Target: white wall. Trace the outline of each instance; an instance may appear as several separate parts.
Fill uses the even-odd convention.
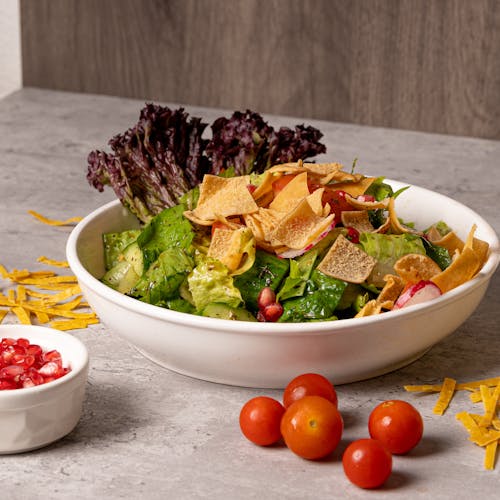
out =
[[[0,98],[22,87],[21,51],[20,34],[20,15],[19,0],[0,0]]]

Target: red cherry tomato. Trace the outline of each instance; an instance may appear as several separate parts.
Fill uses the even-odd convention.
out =
[[[389,400],[380,404],[374,409],[370,415],[368,424],[370,436],[384,443],[391,453],[396,454],[405,454],[415,447],[421,440],[423,433],[423,421],[421,415],[412,405],[404,401],[398,400]]]
[[[313,460],[325,457],[334,451],[340,441],[343,430],[343,420],[335,405],[323,397],[317,396],[306,396],[292,403],[286,410],[281,421],[281,433],[288,448],[302,458]]]
[[[294,402],[306,396],[314,395],[323,397],[329,400],[336,406],[338,406],[338,398],[334,386],[327,378],[322,375],[314,373],[307,373],[298,376],[288,383],[284,391],[283,398],[283,403],[286,409]]]
[[[242,407],[239,418],[240,428],[245,437],[252,442],[261,446],[267,446],[275,443],[281,439],[281,431],[280,429],[281,419],[285,411],[285,409],[280,402],[272,398],[265,396],[259,396],[250,400]]]
[[[334,220],[338,223],[341,219],[341,215],[342,211],[352,211],[356,209],[346,201],[346,192],[341,190],[334,190],[326,187],[322,197],[323,206],[327,203],[330,205],[330,213],[335,213],[335,218]]]
[[[351,443],[344,452],[342,459],[343,468],[348,479],[354,484],[362,488],[370,489],[378,487],[385,483],[392,471],[392,455],[384,444],[377,440],[373,439],[360,439]]]

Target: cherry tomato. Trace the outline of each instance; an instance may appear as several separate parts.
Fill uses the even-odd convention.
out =
[[[375,439],[379,440],[385,444],[391,453],[396,454],[405,454],[415,447],[421,440],[423,433],[423,421],[419,412],[410,404],[404,401],[398,400],[388,400],[376,406],[370,415],[368,424],[370,436]]]
[[[307,373],[298,376],[288,383],[284,391],[283,398],[283,403],[286,409],[295,401],[309,395],[314,395],[323,397],[329,400],[336,406],[338,406],[338,398],[334,386],[327,378],[322,375],[314,373]]]
[[[370,489],[379,487],[387,480],[392,471],[392,455],[385,445],[379,441],[374,439],[360,439],[351,443],[343,453],[342,462],[345,474],[352,483],[362,488]]]
[[[334,451],[340,441],[343,430],[343,420],[335,405],[331,401],[319,396],[306,396],[291,404],[286,410],[281,421],[281,433],[288,448],[302,458],[313,460],[325,457]]]
[[[327,203],[330,205],[330,213],[335,213],[335,221],[340,221],[342,211],[352,211],[356,209],[346,201],[346,192],[341,190],[334,190],[326,187],[322,197],[323,206]]]
[[[239,420],[241,431],[247,439],[256,444],[262,446],[267,446],[275,443],[281,439],[281,432],[280,427],[281,419],[285,411],[285,409],[280,402],[272,398],[265,396],[258,396],[248,401],[241,409]]]
[[[283,175],[272,183],[272,189],[274,193],[275,197],[280,191],[284,189],[288,183],[296,177],[297,176],[293,174],[289,174],[287,175]]]

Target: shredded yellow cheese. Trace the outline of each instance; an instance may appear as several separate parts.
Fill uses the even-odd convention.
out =
[[[457,383],[453,379],[445,378],[442,384],[428,385],[404,385],[405,390],[412,392],[420,392],[439,393],[439,397],[433,412],[442,415],[450,403],[452,398],[456,391],[461,390],[471,391],[470,397],[471,403],[483,403],[484,415],[463,411],[456,414],[456,419],[460,421],[469,434],[469,440],[475,444],[485,448],[484,465],[485,470],[493,470],[495,466],[498,447],[500,440],[500,419],[498,415],[500,408],[500,377],[478,380],[462,383]]]
[[[62,320],[51,321],[50,325],[51,327],[60,330],[67,330],[85,328],[92,324],[96,324],[100,321],[96,318],[91,319],[83,320],[82,319]]]
[[[60,261],[52,259],[50,259],[45,256],[42,256],[38,257],[37,262],[40,262],[44,264],[56,267],[61,267],[68,268],[69,266],[68,262],[66,261]]]
[[[439,384],[434,384],[436,385],[405,385],[404,388],[407,392],[440,392],[443,385]]]
[[[55,226],[64,226],[81,221],[83,217],[72,217],[65,220],[57,220],[48,218],[32,210],[29,210],[28,213],[44,224]]]
[[[9,312],[8,308],[7,310],[0,309],[0,322],[1,324],[3,320],[8,313]]]
[[[25,308],[18,306],[16,306],[11,308],[11,310],[18,318],[21,324],[32,324],[31,322],[29,313],[27,312]]]
[[[4,294],[0,293],[0,323],[11,312],[20,324],[48,324],[53,328],[65,330],[85,328],[89,325],[98,323],[98,318],[94,312],[80,311],[81,308],[89,309],[89,305],[83,301],[83,295],[74,275],[58,275],[52,271],[47,270],[35,271],[13,269],[9,271],[0,263],[0,277],[14,284]],[[64,262],[45,258],[37,259],[45,264],[63,267]]]
[[[473,391],[480,388],[481,385],[484,385],[488,387],[493,387],[500,383],[500,377],[494,377],[492,378],[486,379],[469,382],[461,383],[457,384],[456,390],[466,390]]]
[[[440,392],[439,397],[433,410],[434,414],[443,415],[452,399],[455,392],[456,380],[449,378],[445,378],[442,385]]]
[[[495,414],[497,407],[498,402],[500,398],[500,382],[492,392],[487,386],[483,385],[480,386],[480,391],[484,408],[485,413],[479,425],[483,427],[487,427],[491,426],[493,418]]]
[[[496,454],[497,452],[498,440],[497,440],[490,443],[486,446],[486,449],[484,461],[484,468],[487,470],[493,470],[495,466]]]

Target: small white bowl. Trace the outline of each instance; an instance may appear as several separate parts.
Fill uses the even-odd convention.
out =
[[[488,261],[474,279],[429,302],[374,316],[325,322],[297,323],[276,323],[242,322],[203,317],[170,310],[145,303],[117,292],[98,281],[104,274],[102,233],[139,227],[137,219],[125,210],[118,200],[108,203],[83,219],[73,230],[68,240],[66,250],[67,258],[86,298],[103,323],[150,359],[169,369],[204,380],[233,385],[266,388],[283,388],[289,380],[301,373],[313,371],[325,375],[335,384],[352,382],[383,374],[408,364],[455,330],[471,315],[481,300],[499,263],[499,241],[492,227],[471,209],[443,195],[411,185],[396,201],[396,211],[403,220],[415,222],[417,228],[423,229],[442,219],[455,229],[464,240],[473,224],[477,225],[476,236],[489,242],[491,251]],[[395,190],[408,185],[386,179]]]
[[[0,338],[26,338],[33,344],[40,345],[44,351],[56,349],[61,354],[63,366],[70,367],[71,371],[58,379],[34,387],[0,391],[0,454],[7,454],[25,452],[45,446],[65,436],[75,428],[81,416],[89,363],[88,353],[84,344],[75,337],[67,333],[45,327],[25,325],[0,325]]]

